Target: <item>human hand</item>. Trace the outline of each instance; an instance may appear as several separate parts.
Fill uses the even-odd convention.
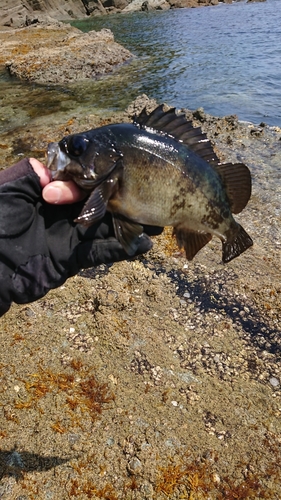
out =
[[[51,175],[47,168],[35,159],[26,159],[0,173],[0,316],[9,309],[11,302],[28,303],[43,297],[49,290],[60,286],[71,276],[75,275],[82,269],[127,259],[129,258],[122,246],[115,238],[111,215],[107,213],[101,221],[87,228],[73,221],[79,215],[83,207],[85,194],[72,182],[51,181]],[[147,252],[152,246],[152,240],[144,233],[139,239],[139,243],[135,256]],[[151,235],[161,233],[161,228],[145,228]]]
[[[45,201],[52,204],[69,204],[80,201],[86,196],[84,192],[72,181],[53,181],[52,183],[51,171],[45,166],[35,158],[30,158],[29,161],[33,169],[40,178],[40,184],[42,188],[42,196]]]

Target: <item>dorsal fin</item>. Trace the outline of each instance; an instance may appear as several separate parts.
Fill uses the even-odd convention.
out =
[[[227,195],[230,203],[231,209],[234,214],[238,214],[244,209],[248,202],[250,198],[251,194],[251,176],[250,172],[248,168],[245,164],[241,163],[231,164],[233,163],[227,163],[225,164],[219,164],[215,166],[216,171],[218,172],[221,177],[226,190]]]
[[[163,103],[148,114],[145,107],[139,116],[135,116],[134,123],[144,129],[150,128],[154,130],[171,136],[187,145],[189,149],[206,161],[210,163],[220,176],[225,187],[232,211],[235,214],[240,213],[247,204],[251,195],[251,175],[247,166],[241,163],[233,164],[230,163],[222,164],[213,149],[213,147],[206,134],[202,132],[201,127],[194,127],[191,121],[186,120],[184,115],[177,115],[174,107],[165,112]]]
[[[187,145],[191,151],[197,153],[200,157],[209,162],[214,166],[219,162],[219,160],[213,149],[212,145],[205,133],[203,133],[200,127],[194,127],[191,121],[187,121],[184,115],[177,115],[174,107],[165,112],[163,109],[163,104],[159,106],[149,114],[147,112],[145,107],[139,115],[134,117],[134,123],[144,129],[150,128],[156,131],[167,134]]]

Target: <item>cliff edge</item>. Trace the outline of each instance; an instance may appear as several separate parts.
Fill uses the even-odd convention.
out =
[[[89,4],[88,0],[15,0],[12,2],[9,0],[0,0],[0,25],[15,28],[22,27],[40,21],[44,21],[50,18],[60,20],[69,20],[75,18],[83,18],[89,12],[88,5]]]
[[[14,0],[11,6],[10,0],[0,0],[0,25],[9,28],[18,28],[28,26],[32,24],[42,23],[58,20],[68,20],[79,19],[91,15],[98,15],[122,12],[127,13],[134,11],[165,10],[172,8],[193,7],[201,7],[205,6],[216,5],[220,2],[225,3],[232,3],[232,0]],[[250,0],[254,2],[259,0]]]

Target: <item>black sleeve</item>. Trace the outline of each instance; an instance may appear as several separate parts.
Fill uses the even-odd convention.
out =
[[[13,167],[0,172],[0,314],[7,311],[11,302],[23,303],[31,301],[43,296],[51,288],[59,285],[66,279],[65,272],[55,266],[48,245],[48,236],[45,223],[45,204],[41,196],[41,188],[39,178],[26,158]]]
[[[87,228],[73,222],[80,213],[85,201],[68,205],[52,205],[43,201],[40,180],[27,159],[8,169],[0,172],[0,315],[4,314],[10,307],[11,301],[21,304],[31,302],[44,296],[50,289],[55,288],[63,284],[67,278],[77,273],[80,269],[127,259],[128,255],[114,236],[114,231],[111,216],[108,212],[99,223]],[[139,239],[136,255],[147,252],[153,245],[148,235],[143,234]],[[159,234],[159,228],[147,228],[149,234]]]

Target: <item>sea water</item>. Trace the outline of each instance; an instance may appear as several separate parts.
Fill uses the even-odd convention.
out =
[[[267,0],[263,2],[250,3],[240,2],[207,7],[112,15],[90,18],[72,24],[85,31],[107,28],[113,31],[115,39],[131,51],[136,56],[130,62],[119,68],[117,72],[97,81],[87,81],[57,86],[29,84],[23,83],[9,77],[4,70],[0,75],[0,131],[6,131],[27,123],[37,116],[68,111],[73,114],[77,107],[85,109],[85,113],[107,110],[122,110],[140,94],[144,93],[160,102],[165,102],[178,108],[196,109],[202,106],[208,113],[218,116],[237,114],[239,119],[258,124],[263,121],[270,125],[281,126],[281,0]]]
[[[269,124],[281,126],[281,0],[268,0],[264,2],[248,3],[243,2],[191,9],[179,9],[157,12],[122,14],[93,18],[73,23],[85,32],[94,29],[108,28],[113,31],[115,39],[136,55],[138,59],[121,71],[121,80],[107,90],[107,99],[110,106],[119,106],[120,100],[123,106],[124,95],[130,100],[141,93],[145,93],[161,102],[164,101],[179,108],[186,107],[190,109],[204,108],[206,112],[215,115],[237,114],[239,119],[257,123],[264,121]]]

